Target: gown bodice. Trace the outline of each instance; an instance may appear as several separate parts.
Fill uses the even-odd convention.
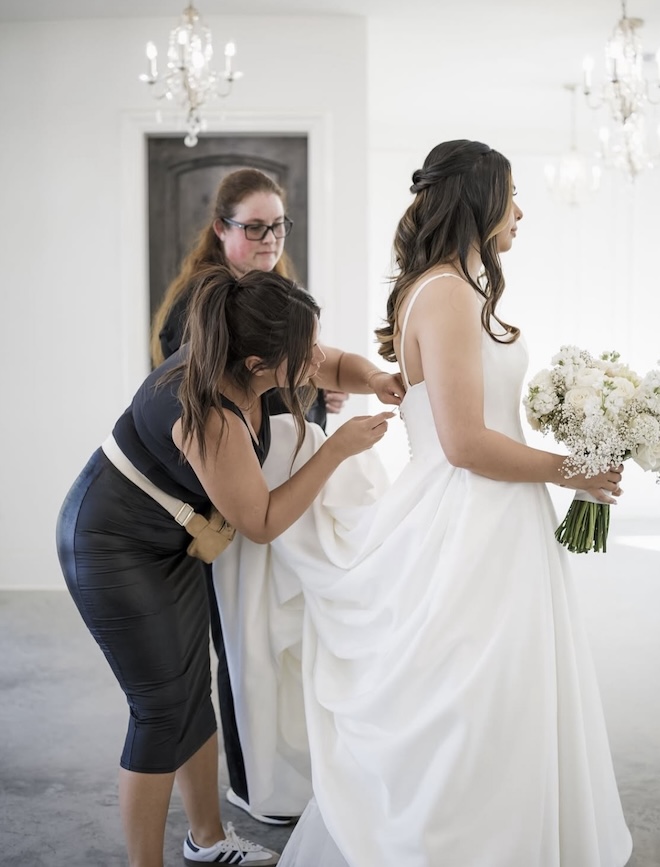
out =
[[[522,387],[528,364],[528,352],[522,336],[512,342],[498,342],[482,329],[482,359],[484,404],[483,409],[485,426],[506,435],[519,442],[525,442],[520,420],[520,411]],[[435,455],[436,460],[442,458],[442,450],[438,439],[428,392],[424,381],[409,385],[403,353],[404,341],[411,311],[422,290],[432,282],[440,283],[426,291],[442,291],[441,278],[455,275],[441,274],[423,281],[414,292],[406,310],[401,330],[401,368],[407,391],[400,408],[400,413],[406,428],[411,460],[427,460]],[[492,319],[493,333],[498,333],[498,324]]]
[[[519,442],[525,442],[520,419],[520,405],[522,386],[528,362],[527,348],[522,337],[513,343],[497,343],[484,331],[482,341],[482,351],[484,378],[484,423],[486,427],[506,435]],[[405,424],[411,460],[443,460],[442,448],[438,439],[431,405],[425,381],[409,386],[400,408],[400,414]]]

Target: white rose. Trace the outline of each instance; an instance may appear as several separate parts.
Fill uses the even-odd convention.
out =
[[[644,470],[655,472],[660,470],[660,443],[651,444],[643,443],[631,451],[632,459]]]
[[[650,413],[643,412],[636,416],[629,425],[628,439],[631,456],[644,470],[660,471],[660,422]]]
[[[638,374],[622,362],[601,361],[599,366],[601,366],[605,374],[611,378],[624,378],[629,381],[635,386],[639,385],[640,379]]]
[[[613,377],[613,383],[615,391],[621,393],[628,399],[634,395],[636,388],[635,384],[629,379],[622,377]]]
[[[600,402],[598,394],[593,388],[587,387],[575,387],[566,392],[564,400],[566,406],[578,410],[585,411],[585,407],[589,407],[591,415],[594,403],[598,406]]]
[[[597,368],[585,368],[576,373],[574,384],[575,387],[584,388],[582,387],[602,389],[603,381],[603,372]]]

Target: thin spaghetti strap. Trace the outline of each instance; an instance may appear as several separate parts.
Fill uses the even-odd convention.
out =
[[[415,302],[422,289],[431,282],[436,279],[447,277],[456,277],[459,275],[447,273],[435,275],[422,282],[415,291],[407,307],[401,329],[400,350],[400,363],[401,371],[406,389],[410,388],[410,383],[407,374],[404,357],[404,343],[406,330],[410,313]]]

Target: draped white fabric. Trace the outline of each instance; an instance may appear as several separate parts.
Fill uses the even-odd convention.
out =
[[[279,593],[280,602],[301,580],[305,597],[302,672],[315,799],[285,850],[280,867],[575,867],[622,867],[630,857],[631,843],[618,796],[596,680],[565,553],[553,538],[556,520],[545,485],[496,482],[450,465],[440,449],[425,384],[410,387],[402,405],[412,458],[388,492],[374,501],[369,472],[360,461],[349,461],[310,511],[271,546],[262,596]],[[521,441],[520,393],[527,360],[523,341],[503,346],[484,335],[483,348],[486,425]],[[242,584],[256,580],[246,572]]]
[[[288,566],[287,544],[308,545],[317,550],[316,526],[326,526],[328,510],[341,503],[372,502],[387,487],[387,476],[375,453],[366,453],[344,463],[334,475],[310,510],[291,532],[287,543],[282,546],[258,545],[237,534],[234,541],[213,564],[214,583],[220,611],[228,664],[252,810],[262,814],[301,815],[312,794],[308,737],[304,713],[301,665],[301,647],[303,623],[303,596],[299,576]],[[270,488],[275,488],[289,477],[297,436],[292,416],[284,415],[271,417],[272,445],[263,469]],[[295,469],[310,458],[326,437],[317,425],[307,424],[304,445],[295,460]]]

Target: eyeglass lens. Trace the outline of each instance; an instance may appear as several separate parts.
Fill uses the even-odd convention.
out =
[[[275,223],[270,226],[259,225],[255,224],[245,226],[245,234],[247,239],[252,240],[263,240],[270,230],[276,239],[281,239],[287,236],[293,226],[293,222],[286,218],[283,221]]]

